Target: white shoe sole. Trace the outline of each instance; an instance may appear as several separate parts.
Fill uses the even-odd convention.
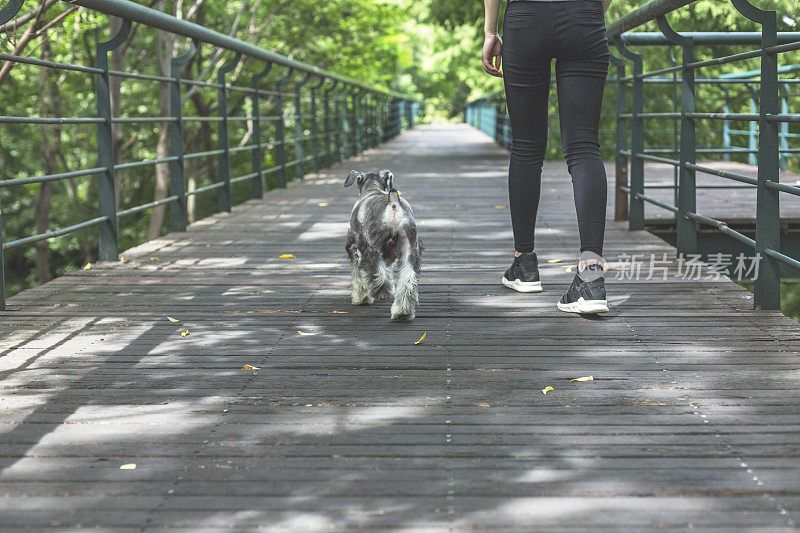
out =
[[[502,279],[502,284],[507,287],[516,291],[525,293],[542,292],[542,288],[541,281],[531,282],[523,282],[519,280],[509,281],[504,276]]]
[[[586,314],[609,312],[607,300],[586,300],[582,297],[579,297],[578,301],[566,304],[559,302],[557,304],[558,309],[565,312]]]

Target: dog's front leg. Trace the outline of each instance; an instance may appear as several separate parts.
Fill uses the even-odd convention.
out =
[[[415,238],[412,243],[405,234],[401,236],[401,254],[397,261],[398,267],[397,287],[395,293],[395,298],[391,310],[391,319],[399,321],[412,321],[415,317],[415,309],[418,303],[418,282],[421,266],[421,253]]]

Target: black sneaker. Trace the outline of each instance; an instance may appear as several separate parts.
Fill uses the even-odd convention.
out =
[[[589,281],[583,279],[577,272],[574,277],[571,285],[557,304],[558,309],[566,312],[586,314],[608,312],[609,310],[606,298],[606,293],[603,275],[596,272],[592,272],[593,275],[587,275]],[[589,265],[586,269],[593,271],[600,267],[602,273],[602,265]]]
[[[520,292],[542,292],[542,287],[538,270],[538,259],[535,252],[527,252],[515,257],[511,266],[505,273],[502,279],[502,284],[507,287]]]

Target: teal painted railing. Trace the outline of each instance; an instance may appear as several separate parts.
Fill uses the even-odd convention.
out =
[[[5,251],[96,227],[99,261],[118,261],[119,225],[128,217],[167,204],[171,231],[186,231],[188,198],[215,193],[219,211],[231,211],[233,186],[249,184],[251,198],[261,198],[266,184],[284,188],[292,175],[297,179],[398,135],[404,127],[413,127],[422,105],[405,95],[372,87],[358,81],[299,62],[210,29],[125,0],[71,0],[67,3],[121,18],[118,30],[109,40],[96,43],[96,64],[92,66],[54,62],[0,53],[0,60],[61,71],[70,76],[86,75],[95,77],[96,116],[60,117],[0,116],[0,127],[14,124],[65,125],[90,125],[96,128],[97,164],[92,167],[39,176],[0,177],[0,189],[85,177],[97,177],[98,211],[86,220],[48,232],[4,240],[2,206],[0,206],[0,310],[5,310]],[[187,39],[188,51],[172,59],[169,77],[109,69],[109,54],[130,38],[133,22],[151,30],[161,30]],[[170,116],[112,116],[110,83],[113,78],[169,84]],[[112,128],[119,124],[139,124],[156,123],[169,124],[169,157],[115,164]],[[116,202],[115,180],[121,171],[168,164],[170,191],[161,199],[120,210]],[[188,78],[185,66],[205,46],[224,50],[229,61],[217,70],[216,83]],[[183,100],[187,88],[217,89],[216,116],[182,116]],[[217,123],[217,146],[211,150],[196,150],[185,143],[184,124],[203,122]],[[186,160],[216,158],[217,174],[212,183],[189,190],[184,172]],[[25,0],[10,0],[0,11],[0,27],[16,17]],[[238,66],[252,73],[248,86],[231,85],[226,77]],[[249,154],[249,172],[231,177],[232,158]],[[251,134],[247,145],[233,145],[233,126],[245,124]],[[235,97],[238,109],[247,109],[243,102],[249,99],[250,113],[235,117],[228,112]]]
[[[604,118],[615,120],[613,141],[608,134],[613,128],[601,129],[601,144],[614,147],[616,170],[616,220],[627,220],[630,230],[644,230],[644,204],[648,203],[676,214],[677,252],[690,255],[698,252],[698,232],[701,226],[708,226],[753,249],[761,258],[758,275],[754,281],[754,309],[780,309],[780,264],[800,270],[800,261],[781,252],[779,194],[800,195],[800,187],[779,182],[780,169],[787,166],[787,159],[800,153],[790,142],[800,136],[789,132],[788,124],[800,122],[800,113],[789,113],[800,79],[779,79],[778,59],[782,53],[800,49],[800,33],[778,33],[776,12],[762,10],[743,0],[729,0],[734,11],[761,26],[761,32],[678,33],[667,23],[666,14],[695,0],[654,0],[606,27],[610,42],[617,53],[610,58],[613,75],[608,80]],[[738,184],[705,186],[711,188],[756,188],[755,239],[729,227],[726,222],[697,213],[695,176],[697,172],[732,180]],[[467,106],[466,120],[506,147],[510,147],[510,134],[502,92],[470,102]],[[664,163],[675,167],[674,201],[670,204],[645,195],[645,188],[666,186],[645,186],[644,161]],[[751,154],[750,162],[758,165],[758,178],[695,164],[697,154],[728,156],[741,153]],[[670,67],[644,72],[644,57],[632,50],[638,46],[665,46],[681,50],[681,62]],[[701,78],[695,76],[695,70],[760,57],[759,80],[750,72],[727,77]],[[711,45],[757,45],[755,49],[701,61],[694,60],[694,47]],[[707,84],[720,88],[719,108],[712,112],[696,112],[695,86]],[[748,112],[730,112],[732,87],[745,87]],[[644,146],[653,132],[673,132],[674,146]],[[651,20],[657,23],[660,33],[623,33]],[[730,137],[743,132],[749,137],[748,148],[735,146]],[[676,124],[674,129],[645,128],[645,121]],[[645,112],[645,105],[662,107],[671,101],[673,108],[667,111]],[[645,98],[645,88],[660,88],[659,98]],[[710,141],[722,137],[722,146],[702,145],[698,141]],[[750,124],[748,130],[732,130],[731,124]],[[722,135],[716,135],[713,125],[722,123]],[[698,121],[710,127],[698,130]],[[784,68],[783,72],[795,72],[794,68]]]

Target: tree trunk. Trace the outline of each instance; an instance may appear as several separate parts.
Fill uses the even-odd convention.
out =
[[[40,116],[62,116],[61,109],[60,92],[53,75],[54,71],[50,69],[40,69]],[[52,174],[56,172],[60,149],[61,125],[42,125],[42,145],[43,167],[45,174]],[[53,182],[40,183],[35,208],[35,224],[37,234],[45,233],[48,229],[53,193]],[[52,278],[49,260],[50,256],[49,242],[45,240],[35,243],[36,255],[36,270],[39,283],[45,283]],[[42,59],[48,62],[51,58],[51,52],[50,41],[46,33],[42,37]]]
[[[111,76],[109,81],[110,87],[111,112],[113,117],[119,117],[121,114],[121,94],[122,78],[115,76]],[[112,125],[112,138],[114,153],[114,164],[117,165],[122,162],[122,157],[123,147],[125,143],[123,133],[122,124],[117,123]],[[128,49],[128,43],[118,47],[111,51],[110,66],[111,70],[124,71],[124,64]],[[116,204],[119,210],[121,194],[121,172],[115,170],[115,196]],[[110,24],[110,35],[116,35],[122,24],[122,19],[115,17],[111,17]]]
[[[159,30],[157,38],[158,57],[162,76],[170,76],[170,61],[174,52],[175,38],[173,34]],[[154,200],[164,199],[167,195],[169,177],[168,164],[157,164],[155,170],[155,183]],[[160,235],[165,215],[166,205],[161,205],[153,208],[147,235],[148,240],[154,239]],[[156,157],[160,159],[169,156],[169,122],[161,122],[157,145]],[[160,82],[160,108],[161,116],[170,116],[171,112],[170,105],[170,82]],[[164,1],[162,0],[158,6],[163,9]]]

